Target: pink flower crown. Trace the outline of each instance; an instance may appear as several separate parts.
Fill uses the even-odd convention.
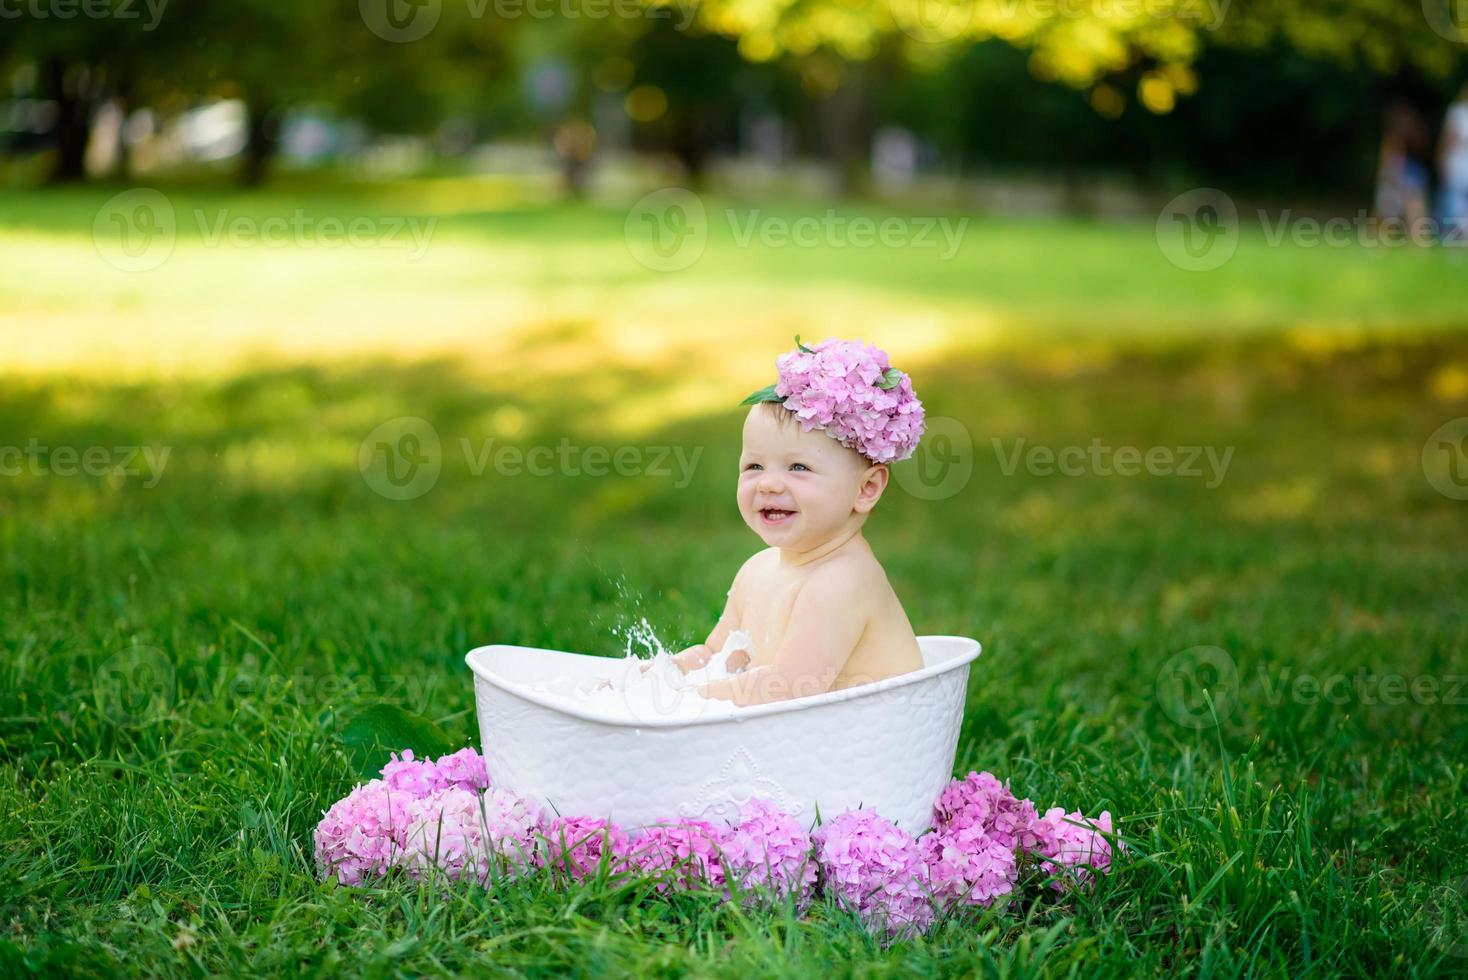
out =
[[[890,366],[886,352],[874,345],[830,338],[808,348],[796,337],[796,349],[777,357],[778,382],[749,395],[741,404],[776,402],[794,414],[806,431],[819,428],[841,444],[856,451],[875,463],[888,463],[909,458],[916,449],[925,427],[923,406],[914,393],[909,375]]]

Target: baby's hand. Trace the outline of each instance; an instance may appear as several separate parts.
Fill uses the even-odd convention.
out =
[[[731,652],[726,660],[725,664],[726,668],[729,673],[736,673],[744,670],[749,664],[752,658],[751,652],[746,649],[739,649]]]
[[[703,643],[688,647],[673,657],[672,662],[685,674],[702,667],[713,657],[713,650]]]
[[[697,644],[687,648],[675,655],[671,659],[681,672],[686,674],[703,666],[713,656],[713,651],[705,644]],[[651,663],[644,663],[640,668],[645,673],[649,668]]]

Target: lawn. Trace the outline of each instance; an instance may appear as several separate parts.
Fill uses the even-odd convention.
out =
[[[1468,968],[1468,682],[1468,501],[1453,498],[1464,477],[1430,434],[1468,412],[1468,268],[1453,254],[1407,249],[1274,247],[1251,233],[1221,269],[1191,274],[1166,263],[1149,225],[973,218],[951,259],[918,249],[742,246],[720,214],[752,204],[710,199],[709,248],[690,269],[656,273],[631,259],[622,207],[535,203],[500,185],[445,182],[362,188],[289,187],[252,198],[202,187],[168,189],[180,228],[168,261],[144,273],[109,267],[91,229],[115,189],[0,193],[0,443],[26,460],[0,491],[0,973],[728,974],[1454,974]],[[919,632],[980,638],[955,771],[992,770],[1039,804],[1112,812],[1129,853],[1095,889],[948,919],[926,938],[880,947],[843,911],[819,904],[809,918],[743,912],[702,894],[662,900],[636,882],[555,892],[535,877],[496,891],[394,883],[359,891],[319,882],[309,840],[322,811],[361,778],[353,721],[382,703],[431,719],[456,745],[477,739],[464,651],[490,641],[619,654],[621,632],[644,616],[669,646],[703,636],[739,563],[758,546],[732,505],[741,395],[764,384],[793,336],[857,335],[883,344],[909,370],[946,444],[903,465],[868,534]],[[427,250],[210,243],[191,215],[277,217],[437,218]],[[357,456],[369,432],[404,415],[427,420],[439,442],[431,488],[405,501]],[[633,451],[640,472],[539,476],[482,463],[486,448],[556,446]],[[1200,646],[1223,651],[1204,672],[1216,709],[1173,682]],[[1096,445],[1108,462],[1059,473],[1043,454]],[[1116,473],[1121,446],[1173,464]],[[827,208],[793,201],[761,212],[789,220]],[[844,216],[901,213],[840,203]]]

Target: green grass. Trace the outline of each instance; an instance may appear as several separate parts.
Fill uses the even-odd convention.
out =
[[[1460,820],[1468,773],[1468,630],[1468,504],[1436,492],[1421,459],[1429,433],[1468,410],[1463,267],[1441,253],[1268,249],[1255,242],[1220,271],[1188,277],[1160,261],[1148,227],[980,222],[947,267],[904,254],[749,250],[718,240],[690,274],[656,275],[627,261],[620,210],[590,206],[472,211],[447,205],[435,248],[412,267],[376,253],[207,249],[185,240],[162,270],[129,277],[100,266],[87,229],[108,190],[0,197],[0,309],[13,358],[0,371],[0,446],[169,447],[161,479],[22,474],[0,483],[0,973],[238,973],[925,974],[1451,975],[1468,965],[1468,833]],[[955,769],[991,769],[1039,804],[1112,811],[1130,852],[1095,890],[947,920],[929,937],[881,948],[841,911],[819,904],[808,918],[740,912],[704,895],[661,900],[639,883],[556,890],[534,878],[496,891],[393,884],[357,892],[317,881],[309,839],[320,813],[359,778],[344,733],[354,713],[384,701],[429,717],[461,743],[476,737],[464,650],[487,641],[617,653],[614,631],[645,615],[669,644],[703,634],[739,562],[758,546],[732,506],[739,395],[761,384],[788,335],[858,332],[885,341],[884,316],[918,310],[890,331],[933,416],[949,417],[970,442],[971,479],[936,501],[892,488],[869,534],[918,630],[981,638]],[[475,476],[460,448],[507,444],[702,448],[688,487],[661,476]],[[1001,454],[1025,445],[1233,448],[1218,486],[1196,477],[1006,474]],[[377,423],[406,414],[430,420],[443,444],[441,477],[424,497],[397,503],[374,493],[356,466],[358,444]],[[1158,694],[1159,673],[1174,654],[1205,644],[1228,652],[1238,677],[1213,684],[1224,717],[1218,728],[1180,725]],[[371,214],[393,200],[358,192],[245,198],[181,189],[174,200],[244,208]],[[1360,671],[1436,682],[1436,698],[1387,703]],[[126,666],[157,668],[149,696],[119,703],[109,680]],[[1347,678],[1333,704],[1291,687],[1300,675]],[[750,332],[725,340],[719,326],[741,316]]]

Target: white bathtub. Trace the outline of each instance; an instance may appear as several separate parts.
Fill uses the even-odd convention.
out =
[[[981,653],[978,641],[961,637],[919,636],[925,667],[909,674],[866,685],[799,699],[737,709],[716,701],[696,719],[652,715],[636,718],[577,704],[529,687],[559,675],[584,679],[610,677],[623,666],[623,660],[508,645],[484,646],[465,657],[474,677],[483,753],[491,780],[562,815],[608,817],[629,829],[681,817],[727,821],[752,797],[768,797],[808,826],[856,805],[874,810],[915,834],[929,827],[932,805],[951,775],[965,701],[969,664]]]

